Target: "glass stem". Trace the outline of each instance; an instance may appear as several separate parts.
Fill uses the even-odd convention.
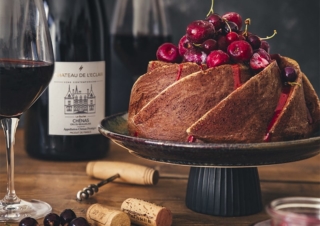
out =
[[[7,193],[3,199],[1,201],[2,205],[7,205],[20,203],[20,199],[17,196],[15,192],[14,185],[14,151],[15,135],[19,120],[18,118],[3,118],[2,120],[1,118],[1,123],[4,133],[6,141],[6,145],[7,173]]]

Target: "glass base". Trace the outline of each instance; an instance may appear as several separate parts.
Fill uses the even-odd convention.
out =
[[[21,202],[17,204],[3,205],[0,201],[0,222],[18,222],[22,219],[26,217],[31,217],[35,219],[43,218],[44,217],[49,213],[52,211],[52,207],[47,203],[42,201],[33,199],[29,202],[27,201],[21,200]]]

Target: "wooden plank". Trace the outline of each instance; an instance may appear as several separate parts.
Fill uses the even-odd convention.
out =
[[[290,163],[275,165],[269,166],[259,167],[259,175],[261,180],[278,181],[278,180],[287,181],[299,181],[312,182],[316,182],[320,183],[320,155],[316,156],[308,159]]]
[[[73,162],[64,162],[44,161],[30,158],[24,150],[23,143],[23,130],[18,130],[16,142],[15,175],[15,185],[18,196],[24,199],[36,198],[47,202],[51,204],[53,208],[53,212],[59,213],[65,209],[70,208],[74,210],[78,216],[85,216],[86,211],[89,206],[94,203],[99,203],[118,210],[125,199],[130,197],[143,199],[157,204],[165,206],[171,210],[173,214],[173,226],[198,226],[217,225],[221,226],[228,225],[252,225],[257,222],[268,219],[268,216],[264,210],[257,214],[241,217],[221,217],[211,216],[193,212],[185,206],[185,199],[188,175],[190,167],[180,166],[153,162],[130,155],[127,150],[113,144],[111,146],[111,150],[105,160],[130,162],[157,168],[160,172],[161,177],[158,184],[154,186],[148,186],[114,183],[108,184],[101,188],[99,192],[86,201],[79,202],[75,199],[77,191],[90,184],[98,182],[100,180],[88,177],[85,172],[87,161]],[[259,167],[259,172],[261,184],[263,206],[267,205],[271,201],[277,198],[291,196],[297,196],[320,197],[320,164],[319,166],[320,156],[316,156],[307,160],[291,163],[271,166]],[[1,133],[0,140],[0,197],[5,195],[6,187],[6,168],[3,136]],[[38,221],[42,225],[42,218]]]
[[[185,193],[187,184],[187,180],[183,179],[163,179],[155,186],[145,186],[116,183],[111,183],[101,188],[99,192],[86,201],[79,202],[75,199],[77,191],[91,183],[96,183],[98,180],[89,179],[85,176],[77,175],[60,174],[42,175],[40,172],[38,175],[24,174],[18,174],[16,177],[16,188],[17,193],[20,197],[25,199],[34,198],[49,202],[53,207],[53,212],[59,213],[67,208],[72,208],[78,216],[85,216],[86,209],[93,203],[99,203],[115,209],[120,209],[121,203],[126,199],[130,197],[142,199],[168,208],[172,211],[174,225],[248,225],[268,218],[267,214],[263,210],[262,212],[251,216],[226,218],[212,216],[196,213],[188,209],[185,205]],[[265,205],[274,199],[287,196],[319,196],[320,184],[316,183],[305,184],[301,183],[286,183],[264,182],[261,184],[263,203]],[[1,195],[4,195],[5,187],[5,175],[1,173],[0,187]]]

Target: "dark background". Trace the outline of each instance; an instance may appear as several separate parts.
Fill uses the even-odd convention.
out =
[[[273,30],[277,30],[277,34],[273,39],[269,40],[271,47],[271,53],[279,53],[294,59],[299,63],[302,70],[308,77],[316,90],[319,97],[320,94],[319,53],[319,44],[320,40],[319,35],[319,22],[320,0],[309,0],[305,1],[297,0],[216,0],[214,9],[215,13],[222,14],[230,11],[234,11],[240,13],[243,19],[251,18],[251,23],[249,30],[261,37],[272,36]],[[210,8],[211,0],[163,0],[166,5],[173,39],[173,43],[177,44],[180,38],[185,34],[186,26],[194,20],[204,19]],[[111,93],[111,105],[110,114],[127,111],[130,91],[133,81],[129,74],[131,74],[119,62],[116,56],[112,54]],[[105,0],[107,16],[110,23],[114,4],[116,0]]]

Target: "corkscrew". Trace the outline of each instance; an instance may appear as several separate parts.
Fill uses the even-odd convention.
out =
[[[88,198],[98,192],[100,187],[104,185],[117,179],[117,182],[123,183],[127,183],[145,185],[153,185],[157,184],[159,177],[159,173],[157,170],[144,166],[128,163],[120,162],[98,161],[94,161],[87,164],[86,171],[88,175],[96,178],[103,179],[103,180],[96,184],[91,184],[83,189],[78,191],[76,197],[78,201],[81,201]]]
[[[79,190],[76,196],[77,200],[82,201],[83,199],[87,199],[91,196],[98,192],[100,187],[110,182],[111,182],[120,177],[120,175],[119,174],[115,174],[115,175],[108,178],[99,182],[100,183],[95,184],[91,184],[83,189],[84,190]]]

